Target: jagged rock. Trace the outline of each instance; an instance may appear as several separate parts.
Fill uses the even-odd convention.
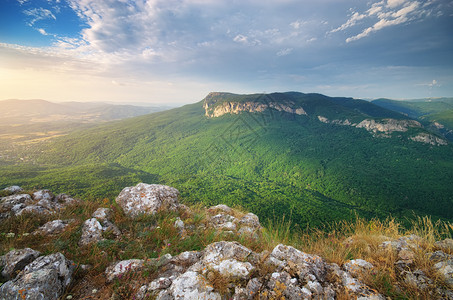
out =
[[[429,133],[422,132],[415,136],[409,138],[411,139],[411,140],[424,143],[438,146],[443,145],[447,145],[448,143],[447,141],[441,138]]]
[[[238,102],[231,101],[229,102],[225,102],[221,104],[216,104],[215,97],[219,95],[219,93],[210,93],[205,99],[203,106],[205,110],[205,115],[208,117],[218,117],[228,113],[229,114],[237,114],[241,112],[262,112],[269,109],[273,109],[278,111],[283,112],[300,115],[307,115],[304,109],[300,106],[289,100],[276,102],[271,100],[271,98],[269,102],[254,102],[256,101]]]
[[[36,215],[37,214],[50,214],[53,212],[48,209],[42,206],[38,205],[28,205],[16,213],[17,216],[21,215],[25,213]]]
[[[445,240],[435,242],[434,245],[435,246],[445,252],[449,252],[453,253],[453,239],[445,238],[447,239],[443,239]]]
[[[184,229],[184,222],[178,217],[175,222],[174,224],[175,225],[173,226],[181,231],[185,230]]]
[[[179,276],[174,280],[169,288],[160,292],[157,297],[158,300],[176,299],[183,300],[201,299],[210,300],[220,300],[221,298],[220,294],[214,291],[214,288],[210,285],[205,277],[201,275],[196,272],[188,271],[183,274]]]
[[[148,290],[152,290],[151,291],[164,289],[170,287],[171,283],[172,283],[170,279],[162,277],[151,282],[148,287]]]
[[[335,264],[330,264],[329,267],[330,271],[339,278],[345,290],[350,294],[356,295],[357,299],[369,299],[384,300],[385,297],[372,290],[357,279],[353,277],[347,272],[342,270]]]
[[[241,262],[234,259],[226,259],[216,263],[212,263],[208,264],[209,268],[219,273],[220,275],[229,279],[241,280],[248,279],[251,273],[255,268],[248,262]]]
[[[79,200],[75,199],[70,196],[66,194],[62,193],[63,194],[60,194],[55,197],[55,201],[61,205],[61,206],[66,207],[66,206],[74,204],[79,202]]]
[[[92,218],[85,221],[82,228],[82,235],[80,239],[79,244],[80,246],[84,246],[89,244],[95,242],[101,241],[103,238],[102,236],[103,228],[99,221],[95,218]]]
[[[17,195],[12,195],[5,197],[1,198],[0,206],[0,210],[3,211],[10,211],[14,206],[21,205],[26,205],[32,202],[32,199],[30,195],[26,194],[15,194]],[[17,214],[20,210],[16,209],[14,214]]]
[[[291,274],[297,274],[300,278],[304,278],[313,280],[324,281],[326,273],[326,263],[321,257],[314,255],[307,254],[291,246],[287,246],[280,244],[273,249],[269,257],[276,259],[272,262],[277,263],[278,269],[282,269],[286,270]]]
[[[178,200],[179,192],[177,189],[163,185],[140,183],[133,187],[127,187],[123,189],[116,199],[116,201],[122,208],[127,216],[132,217],[136,217],[142,214],[154,214],[158,211],[163,209],[170,210],[177,210],[179,206]]]
[[[71,283],[74,270],[73,263],[65,258],[61,253],[57,253],[51,255],[40,257],[36,259],[25,267],[23,271],[14,279],[3,284],[0,288],[0,299],[25,299],[34,300],[43,299],[56,300],[60,298],[63,293],[65,288]]]
[[[236,218],[230,215],[224,214],[218,214],[212,217],[211,217],[209,221],[209,225],[215,228],[225,230],[234,231],[236,230],[236,226],[235,224]]]
[[[364,128],[369,131],[375,132],[379,132],[390,133],[394,131],[402,132],[406,132],[410,127],[421,128],[422,126],[418,121],[412,120],[383,119],[378,121],[371,119],[365,119],[355,126],[358,128]]]
[[[358,276],[367,271],[371,270],[374,266],[370,263],[362,259],[358,259],[354,260],[351,260],[345,263],[343,266],[344,269],[354,276]]]
[[[238,233],[237,234],[252,238],[257,239],[261,233],[262,228],[259,222],[259,218],[253,213],[249,213],[245,215],[239,219],[234,216],[235,211],[231,208],[225,205],[219,205],[211,207],[207,210],[208,214],[212,215],[208,220],[208,226],[220,230],[225,234],[229,233],[232,234]]]
[[[110,220],[113,215],[113,211],[109,208],[99,208],[92,214],[92,218],[95,218],[99,220]]]
[[[254,299],[255,295],[257,295],[261,288],[262,288],[263,284],[262,280],[259,278],[251,278],[253,279],[249,280],[246,286],[245,293],[247,297],[247,298]]]
[[[36,201],[45,200],[51,201],[55,198],[54,194],[50,191],[46,189],[47,190],[41,190],[37,191],[32,194],[32,198]]]
[[[117,278],[121,279],[122,276],[128,272],[140,269],[144,266],[144,260],[136,259],[129,259],[131,260],[126,260],[113,263],[105,270],[106,277],[109,282],[115,280],[113,279]]]
[[[229,207],[228,206],[223,204],[220,204],[209,208],[208,211],[208,213],[213,214],[220,212],[219,211],[223,212],[227,214],[231,214],[233,213],[233,209]]]
[[[402,274],[405,282],[415,288],[422,289],[420,290],[425,290],[428,286],[432,284],[433,282],[432,280],[428,278],[422,270],[416,270],[412,272],[405,271]]]
[[[15,278],[18,272],[24,269],[26,265],[27,265],[37,258],[40,254],[40,252],[34,250],[29,248],[24,248],[26,249],[13,250],[4,255],[0,257],[0,264],[3,268],[1,273],[3,277],[9,280]]]
[[[64,231],[67,226],[72,222],[75,220],[54,220],[46,223],[42,226],[37,229],[34,233],[35,234],[51,235],[58,234]]]
[[[217,242],[209,245],[205,248],[203,256],[202,261],[207,264],[212,263],[218,263],[226,259],[234,259],[238,261],[245,261],[252,252],[253,251],[242,245],[237,242],[232,242],[220,241],[222,242]]]
[[[3,189],[4,191],[14,194],[16,194],[23,191],[23,188],[19,187],[21,186],[10,186]]]
[[[408,249],[412,248],[413,249],[417,248],[419,243],[421,242],[421,238],[419,236],[415,235],[409,235],[390,241],[386,241],[380,244],[379,247],[384,249],[390,247],[394,250],[399,251],[403,249]]]
[[[238,223],[240,226],[244,226],[249,227],[252,229],[256,230],[261,228],[261,224],[260,224],[258,216],[252,213],[248,213],[242,217],[239,221]]]
[[[74,263],[71,261],[66,259],[64,255],[58,252],[58,253],[40,257],[35,260],[24,268],[24,273],[29,273],[37,271],[43,269],[55,269],[58,273],[58,275],[62,283],[66,287],[71,283],[72,279],[72,274],[74,270]]]
[[[0,201],[0,211],[2,215],[0,219],[4,219],[13,216],[18,216],[25,213],[34,214],[51,214],[64,208],[68,205],[77,202],[74,199],[69,197],[68,195],[62,194],[56,197],[48,190],[42,190],[35,192],[32,197],[28,194],[17,194],[1,198]]]
[[[112,232],[117,238],[121,234],[120,230],[112,223],[106,219],[100,221],[96,218],[92,218],[85,221],[82,228],[82,235],[79,242],[79,246],[85,246],[89,244],[103,240],[103,232]]]
[[[453,259],[453,255],[447,254],[444,252],[439,250],[434,252],[429,253],[425,254],[428,255],[430,260],[435,261],[442,261],[446,260]]]
[[[165,289],[171,286],[172,282],[169,278],[164,277],[160,277],[151,282],[150,284],[142,286],[137,293],[135,298],[139,300],[144,299],[147,295],[148,293]]]
[[[202,254],[201,252],[195,251],[185,251],[187,252],[183,252],[176,256],[172,259],[174,263],[181,265],[188,266],[192,265],[197,262],[201,258]]]
[[[434,269],[439,273],[448,285],[453,286],[453,259],[449,259],[444,261],[439,262],[434,265]]]
[[[312,293],[305,288],[301,288],[298,284],[297,279],[293,278],[286,272],[275,272],[271,274],[270,279],[267,283],[267,291],[266,291],[260,295],[265,299],[276,299],[283,298],[280,296],[284,296],[284,299],[301,299],[311,297]]]

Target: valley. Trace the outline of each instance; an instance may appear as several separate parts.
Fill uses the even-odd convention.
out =
[[[285,93],[241,95],[226,93],[212,93],[200,102],[169,110],[79,129],[41,143],[32,143],[14,150],[15,157],[27,157],[23,160],[0,159],[0,187],[16,184],[29,188],[48,188],[58,192],[63,191],[87,199],[112,198],[124,187],[142,182],[166,184],[177,188],[188,203],[201,203],[205,205],[225,204],[231,206],[241,206],[257,214],[264,221],[286,218],[296,227],[318,226],[340,220],[353,220],[356,216],[386,218],[389,214],[403,221],[425,215],[451,221],[453,217],[452,205],[453,149],[447,138],[419,121],[400,113],[362,100],[291,92]]]

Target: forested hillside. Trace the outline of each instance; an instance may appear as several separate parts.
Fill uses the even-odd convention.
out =
[[[411,140],[414,135],[429,133],[421,127],[408,127],[403,131],[374,132],[356,125],[365,119],[377,122],[391,118],[405,121],[405,116],[382,108],[365,101],[296,93],[272,94],[271,99],[258,95],[245,97],[248,101],[266,103],[269,108],[259,112],[242,111],[215,117],[206,116],[205,101],[166,111],[101,125],[28,148],[26,153],[16,152],[17,157],[27,156],[26,162],[18,163],[12,159],[0,161],[0,186],[19,184],[29,188],[38,187],[67,192],[78,196],[98,198],[114,196],[125,186],[141,182],[166,184],[176,187],[187,201],[194,203],[240,205],[259,215],[262,220],[285,217],[302,227],[343,219],[354,219],[356,214],[366,217],[384,217],[390,214],[398,218],[427,214],[446,219],[453,220],[453,148],[450,144],[437,145]],[[271,108],[273,102],[302,107],[307,114],[288,113],[281,108]],[[227,102],[238,103],[237,95],[223,95],[215,105]],[[330,119],[329,123],[321,121],[321,116]],[[346,118],[352,123],[346,126]]]

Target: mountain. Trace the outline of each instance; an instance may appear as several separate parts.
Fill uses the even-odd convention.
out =
[[[377,105],[407,115],[407,116],[418,120],[427,126],[431,130],[440,134],[451,141],[453,141],[453,98],[447,98],[431,98],[407,100],[403,101],[384,99],[376,99],[371,102]]]
[[[390,214],[401,219],[426,214],[449,220],[453,220],[453,146],[441,136],[428,130],[418,121],[366,101],[349,98],[333,98],[318,94],[288,93],[241,95],[227,93],[212,93],[200,102],[165,111],[100,125],[24,149],[18,149],[6,159],[0,160],[0,181],[2,185],[22,184],[27,188],[44,187],[88,198],[113,197],[124,186],[144,182],[167,184],[176,187],[189,202],[210,205],[222,203],[232,206],[240,205],[254,212],[264,220],[285,216],[303,228],[308,224],[318,226],[327,222],[355,218],[355,214],[366,217],[385,217]]]

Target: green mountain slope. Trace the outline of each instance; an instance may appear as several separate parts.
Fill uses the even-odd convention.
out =
[[[204,101],[179,108],[102,125],[63,137],[46,144],[26,149],[31,158],[26,165],[0,160],[0,185],[20,184],[27,187],[48,187],[57,192],[64,191],[80,196],[113,197],[125,186],[141,182],[168,184],[179,189],[186,200],[195,203],[241,205],[256,213],[263,219],[286,216],[301,226],[316,225],[334,220],[354,218],[354,212],[366,217],[375,216],[383,217],[392,214],[397,217],[411,216],[412,211],[453,220],[453,148],[450,144],[437,146],[412,140],[417,134],[430,134],[424,129],[413,125],[402,115],[365,101],[346,98],[331,98],[321,95],[290,92],[265,95],[238,95],[223,93],[211,93]],[[385,123],[388,118],[397,119],[408,126],[404,131],[379,132],[356,125],[365,120]],[[225,107],[233,110],[217,117],[205,116],[210,112],[223,112]],[[320,115],[330,120],[321,122]]]
[[[417,99],[405,101],[401,101],[386,99],[381,99],[373,100],[372,103],[382,107],[388,109],[404,114],[412,118],[418,119],[432,130],[441,134],[451,141],[453,141],[453,98],[435,98],[431,99]]]

